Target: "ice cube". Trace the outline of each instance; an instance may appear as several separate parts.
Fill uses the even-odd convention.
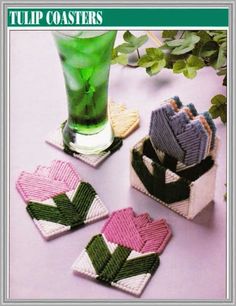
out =
[[[83,80],[80,73],[78,69],[74,69],[76,68],[70,66],[69,64],[65,62],[63,65],[63,69],[65,77],[67,84],[70,88],[72,90],[76,91],[80,90],[83,86]]]
[[[109,73],[109,63],[101,63],[100,65],[96,66],[92,75],[90,79],[90,83],[94,85],[94,86],[98,86],[105,82],[107,80]]]
[[[67,58],[67,62],[72,66],[76,68],[86,68],[93,67],[98,61],[99,60],[97,55],[91,55],[79,52],[77,52],[72,54],[68,57]]]

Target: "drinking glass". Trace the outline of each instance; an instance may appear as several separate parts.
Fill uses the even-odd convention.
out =
[[[64,145],[68,148],[74,151],[85,154],[91,154],[98,153],[109,147],[112,143],[114,138],[108,115],[108,92],[109,74],[111,61],[112,51],[116,36],[116,31],[54,31],[53,34],[61,61],[65,82],[68,103],[68,117],[62,132]]]

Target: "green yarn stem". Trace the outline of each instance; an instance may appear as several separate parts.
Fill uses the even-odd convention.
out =
[[[177,162],[178,162],[177,159],[174,158],[167,154],[165,154],[163,164],[163,166],[167,169],[171,170],[172,172],[176,172]]]
[[[213,160],[212,156],[208,156],[208,157],[201,161],[201,163],[194,166],[181,171],[177,172],[178,175],[192,181],[194,181],[196,180],[212,168],[214,164],[214,160]]]
[[[101,281],[108,282],[108,283],[112,282],[115,278],[117,274],[127,259],[130,253],[131,253],[131,249],[118,245],[107,264],[102,272],[97,279]]]
[[[147,255],[143,254],[138,257],[128,260],[127,259],[132,251],[131,249],[120,245],[118,245],[112,254],[110,252],[102,235],[100,234],[95,236],[94,236],[87,246],[86,250],[95,270],[98,275],[97,280],[108,283],[115,282],[125,278],[142,274],[147,273],[153,274],[159,265],[159,256],[155,253],[149,254]]]
[[[210,169],[214,164],[214,160],[211,155],[207,157],[198,164],[191,167],[186,168],[185,170],[177,171],[177,165],[178,161],[174,158],[165,153],[163,162],[160,161],[153,147],[149,138],[144,141],[143,146],[143,155],[144,155],[150,158],[154,162],[163,165],[164,168],[168,169],[177,174],[181,177],[185,178],[187,180],[191,181],[191,182],[196,180]]]
[[[60,195],[53,197],[53,200],[56,204],[58,209],[63,217],[64,224],[74,226],[81,224],[82,219],[80,217],[75,208],[73,204],[70,200],[66,194],[60,194]]]
[[[157,163],[161,164],[161,163],[154,149],[150,140],[150,138],[148,138],[144,140],[143,145],[143,155],[144,155],[150,158],[153,162],[157,162]]]
[[[92,186],[89,183],[81,182],[71,202],[66,194],[60,194],[52,198],[56,205],[55,207],[38,202],[29,202],[26,209],[30,215],[33,219],[42,220],[48,221],[61,224],[68,226],[72,228],[76,227],[84,223],[89,209],[96,195],[96,193]]]
[[[122,279],[142,274],[147,273],[153,274],[156,270],[158,267],[160,262],[159,260],[159,256],[156,254],[151,254],[149,255],[140,257],[128,260],[124,264],[116,276],[113,280],[113,282],[116,282]]]
[[[97,274],[100,274],[104,268],[111,257],[111,254],[101,234],[99,235],[94,236],[87,246],[86,249],[87,252],[94,267]]]
[[[62,220],[62,215],[57,207],[53,207],[48,205],[43,205],[41,203],[35,202],[29,202],[29,203],[26,208],[32,219],[43,220],[61,224],[68,225],[65,220]],[[43,206],[43,210],[42,207],[42,205]]]
[[[160,165],[159,163],[155,162],[152,163],[153,169],[153,174],[151,174],[146,166],[143,161],[142,155],[137,151],[133,149],[132,156],[132,165],[136,173],[149,193],[159,199],[168,204],[169,204],[189,198],[190,192],[190,182],[183,178],[179,178],[177,181],[169,183],[165,183],[165,176],[166,168]]]
[[[89,183],[83,182],[79,185],[79,186],[73,198],[72,202],[74,206],[76,211],[79,212],[79,216],[83,221],[86,217],[89,209],[96,195],[96,191],[94,189]]]

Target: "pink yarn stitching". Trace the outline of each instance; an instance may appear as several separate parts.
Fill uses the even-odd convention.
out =
[[[145,213],[134,217],[133,221],[136,227],[139,228],[140,228],[146,225],[150,222],[152,221],[152,220],[149,215],[148,213]]]
[[[48,177],[50,169],[49,167],[39,165],[36,169],[34,173],[35,174],[41,176],[43,176]]]
[[[143,253],[150,252],[155,252],[159,254],[163,251],[171,236],[171,231],[169,226],[164,219],[152,221],[152,220],[148,214],[144,214],[137,216],[135,216],[132,208],[127,208],[112,213],[109,219],[106,223],[102,230],[102,232],[109,241],[115,243],[131,248],[135,250]]]
[[[154,251],[159,254],[163,251],[169,240],[172,234],[170,229],[165,219],[160,219],[162,220],[156,220],[147,224],[146,226],[141,228],[139,232],[140,235],[145,242],[145,243],[142,248],[142,252],[149,252]]]
[[[142,245],[142,240],[133,221],[133,212],[132,208],[125,208],[127,209],[120,210],[112,213],[112,214],[109,219],[106,223],[102,230],[107,239],[113,242],[124,246],[129,247],[135,250],[139,250],[141,245]]]
[[[55,180],[62,181],[66,183],[70,189],[74,189],[78,183],[78,182],[80,179],[79,175],[78,174],[70,163],[61,161],[60,160],[56,160],[52,162],[52,166],[50,167],[49,176],[50,177]]]
[[[42,201],[55,196],[61,193],[67,192],[74,189],[77,185],[80,180],[79,176],[70,163],[54,160],[50,167],[38,166],[35,172],[33,173],[22,172],[16,183],[16,186],[21,195],[26,202],[33,200]]]

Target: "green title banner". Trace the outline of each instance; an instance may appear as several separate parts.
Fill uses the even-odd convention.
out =
[[[116,27],[171,27],[224,27],[228,26],[228,8],[93,8],[95,9],[87,8],[35,8],[21,9],[13,8],[8,10],[8,26],[13,27],[56,27],[60,26],[67,27],[77,26]]]

